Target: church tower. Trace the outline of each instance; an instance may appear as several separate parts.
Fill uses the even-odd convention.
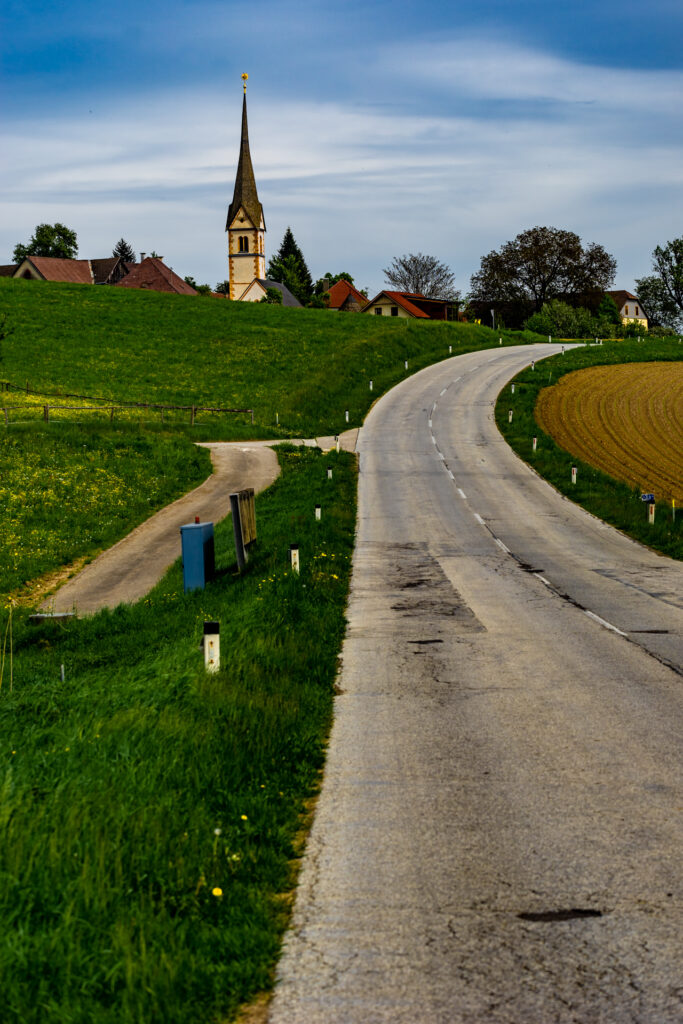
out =
[[[265,279],[265,223],[262,207],[258,197],[249,148],[246,99],[247,74],[243,74],[243,100],[241,144],[233,198],[228,211],[227,221],[230,299],[238,299],[255,278]]]

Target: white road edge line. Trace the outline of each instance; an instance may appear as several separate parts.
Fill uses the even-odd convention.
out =
[[[455,479],[453,472],[449,469],[447,469],[447,471],[451,479],[454,481]]]
[[[452,382],[453,384],[456,383],[462,379],[462,375],[453,380]]]
[[[505,553],[510,554],[510,550],[500,539],[496,538],[494,538],[495,542]]]
[[[550,581],[545,578],[544,576],[539,573],[535,573],[536,577],[545,585],[549,587],[551,586]]]
[[[431,438],[432,442],[435,446],[437,445],[437,441],[434,435],[432,433]]]
[[[432,429],[433,423],[431,417],[428,421],[428,425],[430,430]]]
[[[485,524],[483,518],[477,513],[473,513],[475,519],[483,526],[485,526]]]
[[[461,498],[466,500],[466,495],[462,489],[458,487],[457,489],[459,494],[461,497]]]
[[[446,393],[447,389],[447,387],[445,387],[441,390],[440,395],[440,397],[444,395]]]
[[[440,451],[438,451],[439,458],[443,461],[445,461],[445,457],[444,454]]]
[[[622,631],[615,626],[594,613],[586,609],[584,609],[586,615],[607,629],[623,637],[627,637],[629,635]]]

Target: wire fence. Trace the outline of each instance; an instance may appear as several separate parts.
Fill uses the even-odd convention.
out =
[[[116,412],[124,413],[152,411],[160,414],[161,422],[164,422],[164,414],[176,412],[189,413],[190,425],[194,425],[198,413],[231,414],[249,414],[254,424],[254,408],[210,407],[194,405],[181,405],[136,401],[124,401],[112,402],[112,398],[107,398],[64,392],[49,392],[32,389],[28,381],[25,386],[17,385],[9,381],[0,381],[0,392],[16,392],[43,398],[73,399],[99,404],[89,405],[69,405],[50,403],[42,404],[42,415],[45,422],[49,422],[51,413],[60,411],[99,412],[109,413],[109,418],[112,423]],[[41,403],[8,405],[3,403],[2,410],[5,426],[10,424],[10,412],[19,414],[18,418],[26,418],[26,413],[41,409]]]

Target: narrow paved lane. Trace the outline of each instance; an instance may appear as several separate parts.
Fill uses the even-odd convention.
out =
[[[361,435],[359,531],[340,686],[326,772],[271,1011],[270,1024],[550,1022],[677,1022],[681,1019],[680,782],[682,567],[639,547],[572,506],[535,477],[501,441],[492,419],[494,397],[504,382],[531,358],[549,352],[545,347],[466,355],[426,370],[396,388],[373,408]]]

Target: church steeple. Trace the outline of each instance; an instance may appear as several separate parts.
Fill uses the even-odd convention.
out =
[[[254,278],[265,279],[265,222],[262,205],[259,201],[249,146],[246,98],[246,86],[247,74],[242,74],[244,93],[243,99],[241,141],[233,198],[228,211],[226,230],[229,235],[229,260],[230,298],[238,298]]]

